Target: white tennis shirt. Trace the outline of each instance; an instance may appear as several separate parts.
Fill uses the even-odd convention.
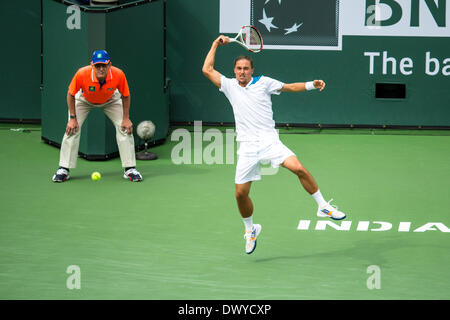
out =
[[[231,79],[221,75],[221,86],[219,90],[224,93],[232,106],[235,120],[237,137],[235,141],[266,141],[269,139],[278,139],[278,134],[275,128],[275,122],[273,118],[271,95],[275,94],[279,95],[284,83],[269,77],[261,76],[253,78],[246,87],[241,87],[236,78]]]

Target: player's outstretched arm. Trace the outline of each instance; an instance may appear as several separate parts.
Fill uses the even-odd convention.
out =
[[[319,89],[321,92],[325,87],[325,82],[322,80],[313,80],[315,81],[307,82],[301,82],[286,84],[282,87],[280,91],[283,92],[300,92],[307,91],[315,89]]]
[[[219,45],[225,45],[229,43],[229,37],[223,36],[219,36],[212,44],[211,48],[206,57],[204,63],[202,70],[203,74],[215,85],[219,88],[222,86],[220,81],[221,75],[218,71],[214,69],[216,50]]]

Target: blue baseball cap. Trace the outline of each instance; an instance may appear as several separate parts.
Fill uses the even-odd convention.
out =
[[[98,50],[96,51],[94,51],[92,58],[92,64],[102,63],[104,64],[108,64],[110,61],[110,57],[106,50]]]

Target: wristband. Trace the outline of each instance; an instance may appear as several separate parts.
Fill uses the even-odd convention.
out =
[[[76,115],[70,115],[70,119],[76,119]]]
[[[305,85],[306,90],[308,91],[316,89],[314,86],[313,81],[308,81],[310,82],[306,82]]]

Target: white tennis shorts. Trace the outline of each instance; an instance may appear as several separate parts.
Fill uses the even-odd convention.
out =
[[[237,152],[238,158],[236,169],[235,182],[237,184],[242,184],[251,181],[261,180],[261,175],[260,164],[270,164],[274,168],[278,168],[288,157],[296,155],[279,140],[275,140],[268,142],[240,142],[240,146]]]

